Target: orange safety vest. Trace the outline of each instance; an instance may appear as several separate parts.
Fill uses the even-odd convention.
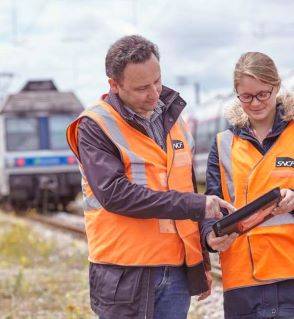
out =
[[[203,261],[198,224],[190,220],[146,219],[133,218],[110,212],[103,208],[95,197],[83,171],[82,165],[80,164],[82,175],[82,184],[84,199],[85,222],[89,251],[89,260],[93,262],[131,266],[160,265],[181,265],[185,262],[188,266],[197,265]],[[106,102],[100,101],[98,105],[84,111],[67,129],[67,138],[70,146],[79,160],[77,140],[79,122],[82,117],[88,117],[94,120],[119,150],[125,169],[125,174],[130,182],[147,187],[155,191],[161,191],[176,190],[180,192],[193,192],[192,173],[192,161],[190,139],[180,120],[172,127],[167,138],[167,152],[163,151],[153,140],[131,126]]]
[[[225,200],[232,203],[236,208],[240,208],[275,187],[294,189],[294,166],[281,165],[281,158],[294,158],[294,145],[293,141],[294,131],[294,122],[291,121],[268,152],[263,156],[249,141],[236,136],[229,130],[219,133],[217,139],[221,177],[222,192]],[[248,232],[238,237],[228,250],[221,253],[222,278],[224,290],[270,283],[276,281],[294,278],[294,216],[288,213],[276,216]]]

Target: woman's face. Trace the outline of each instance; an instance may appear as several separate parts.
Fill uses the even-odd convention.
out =
[[[244,75],[240,80],[239,84],[236,89],[242,107],[244,111],[248,116],[251,122],[261,122],[269,120],[274,118],[276,109],[276,97],[278,92],[278,88],[260,81],[250,76]]]

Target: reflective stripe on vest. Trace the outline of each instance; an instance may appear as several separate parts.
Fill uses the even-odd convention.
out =
[[[292,214],[288,213],[284,214],[283,214],[275,216],[270,219],[266,221],[259,225],[261,226],[259,227],[264,226],[262,227],[271,226],[276,226],[281,225],[294,224],[294,218]]]
[[[225,200],[233,202],[238,209],[275,187],[294,189],[293,168],[276,166],[277,159],[283,157],[294,158],[294,146],[293,142],[294,130],[294,122],[291,121],[267,153],[263,156],[249,141],[227,133],[227,131],[218,134],[217,138],[222,191]],[[278,280],[285,280],[294,278],[294,216],[289,213],[275,216],[243,235],[239,236],[227,251],[221,253],[221,259],[224,289],[226,290],[269,283]],[[230,194],[230,184],[234,186]]]
[[[128,143],[120,132],[120,130],[115,121],[109,112],[105,109],[100,106],[95,106],[88,110],[94,112],[103,118],[105,124],[110,136],[115,137],[115,141],[117,145],[125,150],[131,160],[131,173],[133,182],[139,185],[146,185],[146,174],[145,170],[144,161],[133,153],[134,152],[129,151],[129,147]]]
[[[219,146],[218,150],[219,154],[219,160],[222,164],[223,169],[224,167],[224,172],[226,179],[226,185],[228,189],[227,193],[229,197],[232,204],[235,202],[235,195],[233,182],[232,177],[233,176],[232,171],[231,153],[233,138],[233,134],[230,130],[226,130],[220,135],[218,136],[221,136],[220,140],[218,144]]]
[[[87,180],[85,176],[84,171],[81,165],[79,165],[80,170],[82,178],[82,182],[83,202],[83,207],[84,211],[89,211],[95,209],[99,209],[103,207],[94,195],[92,191],[88,186],[87,184],[88,184]]]
[[[185,122],[181,116],[180,116],[178,120],[179,123],[181,128],[185,135],[185,137],[188,143],[191,150],[191,153],[193,157],[196,153],[196,150],[195,143],[194,139],[190,131],[188,126]],[[194,162],[193,164],[193,172],[195,179],[197,175],[196,169],[196,166]]]
[[[184,121],[182,117],[180,115],[179,120],[178,120],[182,130],[184,133],[186,139],[193,154],[193,151],[195,147],[195,143],[192,135],[188,129],[187,125]]]
[[[126,265],[180,265],[185,262],[190,266],[199,264],[203,261],[198,224],[189,220],[169,221],[171,220],[146,219],[132,218],[110,212],[103,208],[98,201],[93,200],[93,193],[87,181],[81,164],[81,170],[83,178],[83,186],[86,228],[89,248],[89,259],[93,262]],[[157,191],[165,191],[172,189],[182,192],[193,192],[191,156],[189,144],[185,137],[185,131],[181,130],[180,125],[176,123],[171,129],[167,142],[167,153],[162,150],[153,140],[135,129],[126,122],[122,118],[110,105],[102,101],[99,105],[84,111],[79,118],[70,125],[67,131],[67,139],[72,149],[78,158],[77,139],[78,124],[81,118],[86,116],[94,120],[103,131],[116,146],[120,152],[121,158],[125,168],[125,175],[132,182],[143,187],[147,187]],[[183,141],[183,148],[175,150],[172,144],[173,139]]]

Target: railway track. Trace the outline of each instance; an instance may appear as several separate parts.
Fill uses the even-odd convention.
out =
[[[50,226],[54,228],[60,229],[83,237],[86,238],[86,236],[84,224],[84,219],[82,216],[74,215],[64,212],[57,212],[59,213],[54,213],[50,215],[30,214],[26,215],[25,218],[31,220]]]

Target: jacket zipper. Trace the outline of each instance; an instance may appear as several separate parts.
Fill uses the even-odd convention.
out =
[[[172,158],[170,167],[169,171],[167,175],[167,184],[168,186],[168,181],[170,176],[173,163],[174,162],[175,152],[174,147],[173,149],[172,138],[170,132],[168,134],[171,144],[172,150]]]
[[[146,301],[145,312],[144,319],[147,319],[148,310],[149,296],[150,279],[150,277],[151,270],[149,267],[148,278],[148,283],[147,290]]]

